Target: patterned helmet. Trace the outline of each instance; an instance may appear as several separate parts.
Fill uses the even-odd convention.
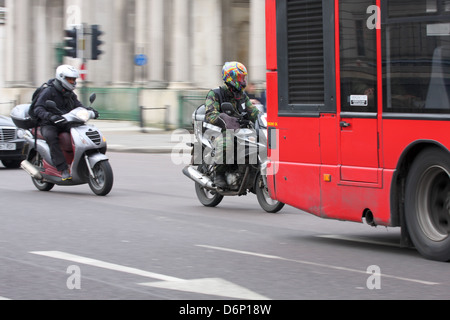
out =
[[[238,62],[226,62],[222,69],[223,81],[228,85],[239,92],[243,90],[247,85],[247,81],[248,73],[246,67],[242,63]]]

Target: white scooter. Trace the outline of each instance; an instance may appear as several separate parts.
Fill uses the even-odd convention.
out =
[[[59,135],[60,145],[70,169],[72,176],[71,180],[62,181],[61,173],[55,167],[52,160],[49,146],[41,134],[39,128],[25,131],[25,138],[29,143],[31,147],[30,155],[29,159],[22,162],[21,167],[31,175],[34,184],[39,191],[50,191],[55,185],[66,186],[82,185],[87,183],[95,194],[100,196],[104,196],[110,193],[113,185],[113,172],[106,154],[107,148],[106,140],[101,133],[95,126],[86,124],[90,120],[95,117],[94,111],[83,108],[77,108],[63,116],[71,127],[70,133],[62,133]],[[54,101],[46,101],[47,105],[50,109],[55,107]],[[96,97],[94,93],[90,98],[91,105]]]

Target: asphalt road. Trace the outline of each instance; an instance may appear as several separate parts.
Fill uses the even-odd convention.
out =
[[[255,196],[227,198],[216,208],[202,207],[196,198],[193,183],[181,173],[182,164],[174,164],[170,154],[145,154],[109,153],[115,176],[113,191],[106,197],[96,197],[87,185],[74,187],[57,187],[46,193],[37,191],[26,173],[21,170],[8,170],[0,166],[0,299],[21,300],[208,300],[284,300],[337,299],[354,300],[407,299],[450,299],[450,269],[448,264],[425,260],[413,249],[399,247],[400,229],[374,228],[361,224],[319,219],[287,205],[279,214],[266,214],[259,206]]]

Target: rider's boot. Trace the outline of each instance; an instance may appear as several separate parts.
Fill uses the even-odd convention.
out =
[[[225,166],[223,165],[217,165],[215,169],[214,177],[213,181],[216,186],[217,187],[222,189],[228,186],[225,178]]]
[[[69,169],[65,169],[64,171],[63,169],[61,176],[62,174],[62,181],[64,181],[71,180],[72,178],[71,173],[70,175],[70,171]]]

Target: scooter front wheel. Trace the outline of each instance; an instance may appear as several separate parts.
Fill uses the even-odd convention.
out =
[[[90,175],[89,180],[89,185],[91,189],[96,195],[101,196],[105,196],[110,193],[113,185],[113,172],[111,166],[108,161],[101,161],[96,164],[93,169],[94,177]]]
[[[40,191],[46,192],[50,191],[54,188],[55,184],[42,181],[32,178],[32,181],[36,188]],[[38,153],[36,156],[34,156],[31,162],[32,164],[38,168],[42,168],[43,167],[43,163],[41,158]]]

